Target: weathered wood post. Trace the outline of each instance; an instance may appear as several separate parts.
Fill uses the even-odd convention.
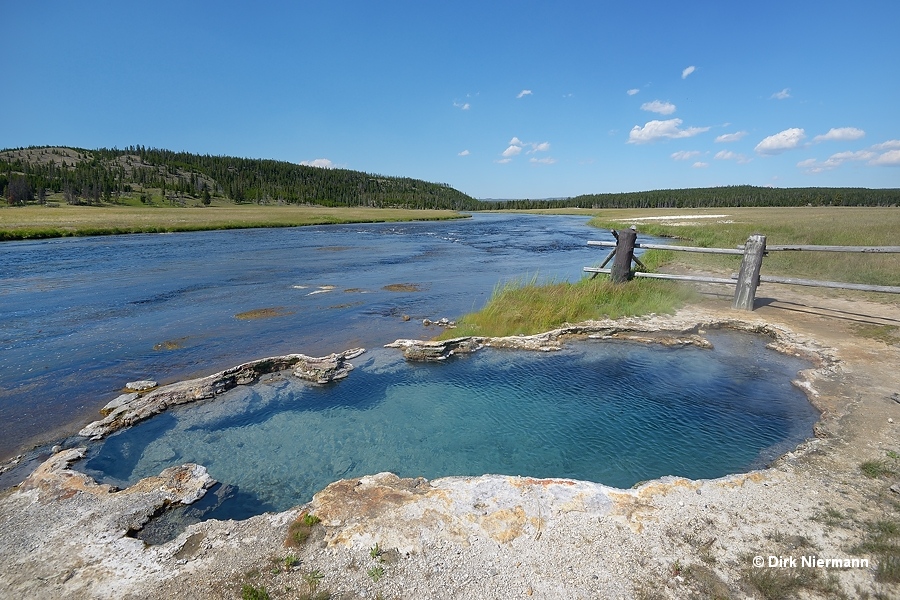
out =
[[[631,265],[634,255],[634,249],[636,238],[636,230],[632,229],[628,229],[618,232],[612,231],[617,240],[617,245],[615,251],[615,258],[611,270],[610,278],[613,282],[618,283],[626,282],[632,278]]]
[[[750,311],[754,309],[756,290],[759,284],[760,271],[763,257],[765,253],[766,235],[754,234],[749,237],[744,247],[744,252],[740,268],[732,308]]]

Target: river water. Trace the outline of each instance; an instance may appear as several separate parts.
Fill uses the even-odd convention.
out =
[[[203,463],[224,487],[209,497],[228,498],[205,516],[240,517],[299,504],[333,480],[386,470],[410,477],[493,473],[585,479],[625,488],[640,480],[671,474],[703,479],[759,467],[809,436],[818,414],[789,380],[805,363],[767,351],[761,339],[738,334],[715,333],[716,350],[658,348],[626,343],[586,343],[552,354],[487,351],[439,365],[407,365],[398,351],[381,348],[397,338],[431,338],[440,331],[421,323],[480,309],[496,286],[511,280],[578,280],[584,266],[599,263],[606,253],[585,245],[588,239],[611,239],[609,233],[586,226],[587,217],[477,214],[468,219],[438,222],[350,225],[62,239],[0,244],[0,456],[9,457],[33,441],[53,441],[74,433],[130,381],[149,378],[165,383],[206,374],[256,358],[298,352],[318,356],[355,347],[369,348],[347,380],[321,388],[278,374],[208,401],[173,410],[91,446],[88,458],[76,467],[119,487],[183,461]]]
[[[28,444],[62,438],[98,417],[98,409],[118,394],[127,381],[153,379],[163,383],[203,375],[252,359],[295,352],[322,355],[352,347],[377,347],[401,337],[420,338],[436,335],[436,329],[422,326],[422,319],[454,318],[481,307],[498,283],[514,279],[578,280],[584,266],[601,261],[605,252],[587,247],[587,239],[611,239],[609,233],[586,226],[587,217],[479,214],[463,220],[413,223],[346,225],[58,239],[0,243],[0,460],[13,456]],[[235,315],[268,308],[271,318],[239,318]]]

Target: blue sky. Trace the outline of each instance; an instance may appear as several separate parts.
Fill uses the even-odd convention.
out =
[[[201,153],[277,159],[444,182],[477,198],[541,198],[593,193],[726,185],[900,187],[900,4],[896,0],[847,2],[791,0],[743,2],[389,2],[65,2],[0,0],[4,81],[0,95],[0,147],[43,145],[120,148],[134,144]]]

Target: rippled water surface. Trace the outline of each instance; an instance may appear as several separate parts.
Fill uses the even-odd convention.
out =
[[[211,373],[254,358],[296,352],[322,355],[356,346],[376,347],[400,337],[429,337],[437,332],[422,327],[422,319],[454,318],[481,307],[499,281],[533,277],[577,281],[583,266],[601,261],[604,253],[586,246],[587,239],[612,239],[605,232],[586,226],[587,217],[476,214],[472,219],[439,222],[349,225],[61,239],[0,243],[0,460],[35,438],[52,441],[54,427],[68,434],[98,416],[98,410],[132,380],[153,379],[164,383]],[[242,313],[270,318],[241,319]]]
[[[407,364],[396,351],[380,349],[362,356],[348,379],[322,387],[279,374],[252,386],[236,388],[210,401],[177,409],[109,437],[78,467],[102,480],[123,486],[177,464],[194,461],[206,466],[213,477],[229,487],[230,500],[209,516],[234,517],[287,508],[310,500],[313,493],[337,479],[392,470],[403,477],[496,474],[578,478],[620,487],[666,475],[709,478],[760,467],[811,435],[818,413],[789,381],[807,364],[765,349],[763,339],[744,334],[712,332],[715,350],[658,347],[624,342],[584,341],[552,354],[488,349],[439,364]]]

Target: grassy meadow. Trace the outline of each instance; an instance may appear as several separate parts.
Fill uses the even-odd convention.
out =
[[[900,208],[818,207],[793,207],[789,208],[765,208],[644,211],[618,215],[609,210],[594,217],[590,224],[603,228],[620,228],[635,224],[639,233],[679,239],[678,245],[731,248],[744,243],[750,235],[757,233],[767,235],[767,245],[798,244],[856,246],[885,246],[900,245]],[[900,285],[900,254],[877,254],[814,252],[770,252],[763,262],[762,274],[879,285]],[[669,262],[680,266],[724,273],[738,272],[740,256],[714,255],[675,252]],[[639,220],[646,217],[658,217],[671,215],[699,216],[720,215],[724,217],[675,220]]]
[[[649,209],[576,209],[528,211],[537,214],[579,214],[592,216],[591,225],[603,229],[637,227],[639,243],[643,234],[674,238],[677,245],[732,248],[745,242],[751,234],[765,234],[769,245],[795,244],[866,246],[900,245],[900,208],[794,207],[789,208]],[[458,322],[458,328],[444,333],[444,338],[460,335],[498,336],[537,333],[562,325],[597,318],[669,313],[699,297],[691,284],[669,281],[637,279],[621,285],[613,285],[602,275],[595,280],[584,279],[578,282],[538,285],[533,281],[498,287],[482,310],[464,316]],[[805,252],[772,252],[764,259],[762,273],[812,279],[900,286],[900,254]],[[715,255],[653,250],[641,257],[649,271],[702,271],[728,275],[739,270],[740,256]],[[837,294],[867,298],[900,305],[900,296],[896,295],[804,288],[808,293]],[[602,262],[609,250],[598,247],[596,264]],[[669,216],[698,217],[681,219],[660,219]]]
[[[186,207],[113,205],[91,206],[77,206],[62,204],[54,206],[29,205],[22,207],[0,207],[0,241],[76,236],[140,233],[153,233],[264,227],[284,227],[361,222],[383,222],[451,219],[465,216],[454,211],[351,207],[336,208],[319,206],[228,204]]]

